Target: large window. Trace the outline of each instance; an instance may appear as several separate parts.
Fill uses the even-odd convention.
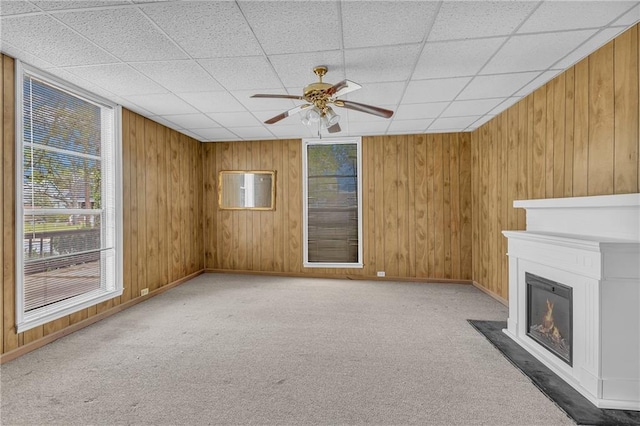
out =
[[[359,138],[347,138],[338,140],[303,140],[303,170],[304,224],[304,265],[308,267],[362,267],[362,232],[361,181],[360,177],[361,163],[361,142]]]
[[[18,333],[28,329],[116,296],[122,294],[122,250],[119,164],[120,152],[119,110],[117,106],[57,80],[41,72],[18,63],[17,68],[18,83],[17,158],[17,256],[18,262],[16,304]]]

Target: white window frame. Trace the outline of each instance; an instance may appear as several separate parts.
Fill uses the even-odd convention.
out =
[[[18,334],[25,331],[121,295],[123,291],[123,237],[122,214],[122,152],[121,137],[122,133],[121,122],[122,111],[120,106],[103,98],[40,70],[16,60],[15,63],[16,135],[15,170],[16,174],[15,191],[16,272],[15,276],[16,290],[16,327]],[[114,174],[104,179],[113,179],[114,193],[113,219],[115,223],[115,232],[113,245],[115,250],[113,261],[109,261],[110,267],[103,266],[102,271],[107,277],[106,289],[98,289],[33,310],[28,313],[24,312],[24,248],[23,244],[24,224],[23,189],[23,151],[25,143],[23,132],[23,85],[25,73],[42,80],[61,90],[99,106],[113,108],[113,131],[114,139],[111,150],[101,150],[102,161],[111,157]]]
[[[363,225],[362,221],[363,215],[362,190],[362,142],[361,137],[345,137],[343,138],[324,138],[302,139],[302,145],[303,151],[302,155],[303,181],[303,254],[303,266],[310,268],[363,268]],[[357,150],[357,186],[358,208],[358,262],[335,263],[327,262],[310,262],[308,259],[308,169],[307,148],[311,145],[333,145],[336,144],[356,144]]]

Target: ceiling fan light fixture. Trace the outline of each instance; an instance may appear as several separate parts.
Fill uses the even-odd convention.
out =
[[[314,107],[306,114],[308,119],[312,122],[317,122],[320,118],[321,115],[317,108],[318,107]]]
[[[320,119],[320,113],[316,107],[313,107],[303,114],[301,119],[302,123],[306,126],[310,126],[313,123],[317,123]]]
[[[334,112],[332,108],[331,107],[327,107],[325,114],[323,116],[323,121],[325,125],[327,128],[332,126],[339,122],[340,118],[340,116]]]

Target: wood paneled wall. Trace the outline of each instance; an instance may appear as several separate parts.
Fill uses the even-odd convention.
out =
[[[2,198],[0,244],[2,264],[0,268],[0,305],[2,309],[0,333],[0,353],[7,353],[20,347],[140,297],[140,289],[147,288],[152,291],[203,269],[203,241],[199,234],[202,227],[202,173],[201,146],[199,142],[127,110],[123,110],[123,158],[124,292],[120,297],[104,302],[22,333],[15,333],[15,158],[14,154],[15,138],[15,90],[14,59],[3,55],[1,59],[0,111],[2,111],[2,131],[0,135],[2,158],[0,165],[0,194]]]
[[[412,278],[438,278],[458,280],[471,280],[471,168],[470,134],[445,134],[437,135],[363,137],[363,252],[364,269],[338,269],[302,268],[302,144],[299,139],[205,144],[203,148],[205,215],[205,267],[212,270],[257,271],[290,274],[306,273],[323,276],[352,276],[375,277],[377,271],[385,271],[387,277]],[[276,170],[276,211],[220,211],[217,207],[217,171],[234,169]]]
[[[472,133],[473,279],[490,292],[504,299],[508,298],[507,241],[501,234],[502,230],[525,230],[525,211],[512,208],[513,200],[601,195],[639,192],[639,77],[639,31],[636,25]]]

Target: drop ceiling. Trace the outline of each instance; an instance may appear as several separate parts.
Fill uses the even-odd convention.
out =
[[[120,104],[125,107],[201,141],[226,141],[314,137],[318,129],[304,126],[297,114],[270,126],[262,122],[302,102],[283,99],[251,99],[253,93],[301,95],[304,85],[316,81],[312,68],[324,64],[330,69],[324,80],[332,84],[347,78],[364,86],[344,98],[396,111],[391,120],[337,107],[342,130],[337,136],[347,136],[472,131],[640,20],[640,2],[592,1],[406,1],[138,1],[4,1],[0,2],[1,51]]]

